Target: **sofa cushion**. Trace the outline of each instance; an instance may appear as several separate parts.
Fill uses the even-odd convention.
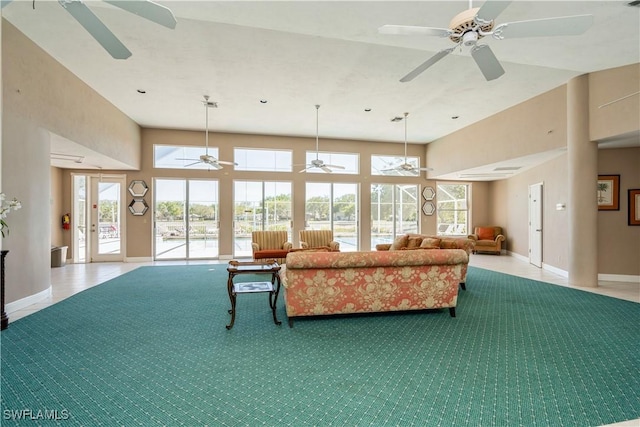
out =
[[[389,250],[393,251],[394,250],[400,250],[403,248],[407,247],[409,237],[408,235],[404,235],[396,238],[389,249]]]
[[[494,234],[494,228],[492,227],[478,227],[477,231],[478,239],[481,240],[493,240],[495,239]]]
[[[420,237],[409,237],[406,248],[409,249],[414,249],[419,248],[424,238]]]
[[[434,238],[428,237],[423,239],[420,245],[420,248],[425,249],[439,249],[440,247],[441,239],[437,238]]]

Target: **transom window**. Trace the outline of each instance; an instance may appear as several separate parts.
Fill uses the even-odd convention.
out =
[[[154,145],[154,168],[181,169],[187,167],[191,169],[198,169],[209,170],[211,166],[200,161],[200,156],[206,154],[218,158],[218,147],[209,147],[207,151],[204,146],[180,146],[158,145]]]
[[[238,148],[234,148],[234,160],[237,164],[234,169],[241,171],[256,171],[279,172],[292,172],[292,150],[286,150],[262,149]]]
[[[307,164],[310,164],[312,160],[322,160],[327,165],[334,165],[343,166],[345,169],[332,169],[333,173],[346,174],[359,174],[359,155],[352,153],[319,152],[314,151],[306,151],[306,158]],[[307,169],[307,173],[327,173],[319,168],[312,168]]]
[[[396,167],[405,163],[405,157],[399,156],[371,155],[371,175],[386,176],[416,176],[420,173],[416,170],[412,171],[403,170]],[[419,169],[419,157],[411,156],[407,156],[406,163],[412,165],[414,168]]]

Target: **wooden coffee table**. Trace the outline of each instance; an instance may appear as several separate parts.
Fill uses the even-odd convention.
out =
[[[248,262],[242,262],[234,260],[230,261],[227,268],[229,274],[227,284],[228,292],[231,304],[231,309],[227,311],[231,314],[231,319],[230,324],[225,326],[228,330],[232,328],[235,322],[236,306],[236,299],[238,294],[249,293],[269,293],[269,305],[272,311],[275,325],[280,325],[282,322],[277,319],[276,310],[276,304],[281,284],[279,273],[281,268],[279,264],[273,259],[266,259]],[[234,277],[243,274],[271,274],[271,280],[258,282],[243,282],[233,283]]]

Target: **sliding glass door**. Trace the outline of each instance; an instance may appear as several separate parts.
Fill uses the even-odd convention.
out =
[[[305,229],[318,230],[333,230],[334,240],[340,242],[340,251],[357,251],[359,246],[358,213],[358,184],[350,183],[306,183]]]
[[[372,219],[371,242],[371,250],[375,249],[375,245],[381,243],[391,243],[396,236],[408,233],[417,233],[419,228],[419,187],[416,185],[371,184],[371,215]]]
[[[155,232],[154,259],[210,259],[219,257],[219,221],[218,180],[154,179],[155,222],[154,226]]]
[[[233,256],[237,258],[252,256],[251,243],[251,231],[286,230],[289,234],[289,241],[291,241],[292,199],[292,187],[290,182],[246,181],[234,181],[234,229]]]

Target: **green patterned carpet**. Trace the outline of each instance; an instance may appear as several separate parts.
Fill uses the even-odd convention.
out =
[[[1,334],[1,425],[128,426],[368,426],[593,426],[640,418],[640,305],[625,301],[470,267],[466,291],[460,291],[456,318],[451,318],[447,310],[411,313],[296,320],[293,330],[287,326],[281,295],[278,311],[282,326],[274,325],[265,294],[239,295],[235,328],[224,329],[229,320],[225,265],[142,267],[15,322]]]

